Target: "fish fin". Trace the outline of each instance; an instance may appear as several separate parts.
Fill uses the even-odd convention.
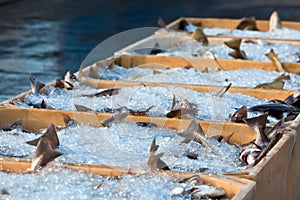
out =
[[[283,66],[279,59],[277,54],[274,52],[273,48],[266,54],[264,55],[267,56],[268,59],[272,62],[279,72],[284,72],[286,71]]]
[[[153,140],[150,148],[150,152],[154,152],[153,153],[157,151],[159,147],[159,145],[156,145],[156,138],[153,138]]]
[[[22,120],[18,119],[20,120],[15,121],[11,126],[10,124],[10,128],[13,129],[23,130]]]
[[[95,111],[91,109],[81,105],[76,105],[75,103],[75,107],[77,111],[84,112],[93,112],[94,114]]]
[[[53,149],[52,150],[51,144],[49,147],[49,145],[44,139],[40,139],[37,145],[37,147],[32,163],[31,168],[32,170],[36,170],[43,167],[49,162],[53,161],[53,160],[61,155],[62,155],[62,153]]]
[[[267,135],[269,139],[273,138],[277,133],[277,132],[281,130],[284,125],[284,118],[281,118],[272,128],[266,135]]]
[[[268,137],[266,136],[264,132],[266,125],[267,121],[268,113],[265,113],[263,114],[253,118],[245,119],[244,120],[247,125],[256,132],[256,138],[255,143],[260,146],[265,146],[269,141]]]
[[[102,121],[101,120],[101,124],[105,127],[111,127],[112,124],[117,122],[121,122],[128,116],[129,112],[121,112],[119,113],[118,113],[109,118]]]
[[[63,120],[65,124],[67,124],[73,119],[71,117],[65,114],[63,114]]]
[[[109,88],[111,89],[107,89],[97,93],[94,95],[95,97],[108,96],[113,96],[118,94],[121,89],[119,88]]]
[[[278,30],[276,29],[281,29],[282,27],[282,25],[280,17],[277,11],[274,11],[271,15],[269,19],[269,29],[270,33],[272,31]]]
[[[192,36],[191,34],[192,39],[197,40],[195,41],[200,42],[206,45],[208,44],[208,40],[206,36],[201,28],[197,28],[192,34]]]
[[[171,112],[175,107],[176,103],[176,96],[177,95],[173,94],[172,104],[171,108]]]
[[[229,143],[230,138],[231,139],[235,132],[232,132],[231,134],[227,136],[222,139],[222,142]]]
[[[150,155],[148,159],[147,164],[148,166],[154,169],[157,169],[170,170],[170,169],[165,162],[161,160],[161,156],[162,157],[164,153],[160,153],[156,155],[154,153],[150,153]]]
[[[246,119],[247,117],[247,107],[245,106],[243,106],[237,110],[230,118],[232,122],[244,123],[243,119]]]
[[[236,29],[243,30],[258,30],[257,27],[256,22],[256,18],[253,16],[247,18],[243,18],[239,24],[237,25]]]
[[[37,146],[39,141],[40,140],[42,139],[50,141],[54,148],[58,147],[59,145],[59,141],[55,128],[56,127],[52,124],[51,123],[46,132],[47,133],[45,133],[40,137],[36,139],[29,141],[25,142],[30,145]]]
[[[39,142],[40,138],[35,139],[30,141],[27,141],[26,143],[33,146],[37,146],[38,142]]]
[[[223,87],[217,91],[216,92],[214,95],[214,96],[219,97],[223,97],[224,94],[228,91],[232,84],[233,83],[229,83],[229,85]]]
[[[240,47],[242,40],[241,38],[236,38],[238,39],[233,39],[226,41],[224,41],[224,44],[228,47],[234,50],[238,50],[239,52],[240,48]]]
[[[37,94],[41,91],[40,90],[46,85],[38,81],[36,81],[36,80],[30,72],[29,80],[30,78],[31,85],[31,89],[33,94]]]
[[[276,80],[270,83],[267,83],[259,84],[253,88],[257,88],[272,89],[282,89],[284,88],[284,84],[286,84],[282,81],[280,80]]]

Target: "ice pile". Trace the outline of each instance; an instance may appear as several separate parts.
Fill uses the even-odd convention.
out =
[[[76,91],[67,91],[54,97],[45,95],[34,95],[30,94],[25,97],[24,101],[28,103],[32,102],[32,99],[40,98],[40,102],[44,99],[45,103],[54,109],[75,110],[74,104],[78,105],[82,105],[99,112],[105,112],[112,109],[117,109],[121,107],[125,107],[129,109],[142,111],[152,107],[149,112],[149,116],[165,116],[171,109],[173,97],[175,95],[179,103],[185,99],[192,103],[196,104],[198,107],[198,111],[196,115],[197,119],[224,121],[229,120],[228,115],[235,112],[237,108],[244,106],[250,107],[264,102],[264,100],[258,100],[253,97],[236,93],[232,94],[227,92],[222,98],[213,96],[213,90],[212,93],[202,93],[189,89],[171,86],[167,87],[159,87],[137,86],[134,87],[122,88],[117,95],[105,97],[98,97],[92,98],[79,95]]]
[[[231,82],[233,87],[244,87],[253,88],[259,84],[271,82],[282,74],[279,72],[267,71],[259,69],[245,69],[231,70],[221,71],[211,70],[207,73],[197,69],[191,68],[192,69],[180,68],[159,69],[141,68],[137,67],[131,68],[125,68],[116,65],[113,71],[108,69],[101,71],[101,78],[105,79],[114,80],[122,80],[142,82],[170,83],[190,84],[209,85],[213,85],[222,86],[227,85]],[[285,84],[283,89],[290,90],[298,90],[300,86],[300,76],[293,73],[285,73],[290,76],[290,80],[284,80]]]
[[[222,28],[203,28],[203,33],[204,31],[205,35],[211,36],[224,35],[241,37],[260,38],[270,38],[285,39],[300,40],[300,31],[283,27],[283,28],[268,32],[257,31],[243,30],[234,29],[234,30]]]
[[[270,62],[269,59],[264,55],[272,49],[276,52],[281,62],[287,62],[294,63],[300,61],[300,47],[292,44],[280,43],[270,43],[266,41],[262,40],[258,40],[257,42],[249,40],[243,40],[240,49],[244,51],[247,56],[247,60]],[[231,59],[229,60],[235,59],[228,54],[233,51],[224,44],[222,45],[210,45],[206,46],[201,43],[197,42],[181,42],[172,48],[166,49],[167,51],[156,54],[156,55],[161,56],[170,56],[187,57],[191,57],[208,58],[213,59],[212,51],[216,57],[216,58],[221,59]],[[132,53],[137,54],[134,50]]]
[[[81,172],[75,172],[70,170],[47,168],[39,172],[32,174],[24,174],[4,173],[0,171],[0,190],[8,192],[6,194],[0,195],[0,199],[80,199],[143,199],[147,196],[147,199],[181,199],[185,197],[184,195],[178,196],[172,196],[171,191],[177,187],[183,187],[183,184],[177,183],[177,180],[167,175],[163,176],[156,175],[146,176],[140,176],[126,175],[116,178],[103,177]]]
[[[59,151],[64,154],[56,160],[63,162],[83,163],[123,167],[143,171],[148,168],[146,164],[149,155],[149,151],[153,138],[156,138],[156,143],[160,146],[158,152],[165,152],[162,158],[172,170],[183,171],[197,171],[205,169],[205,172],[212,173],[220,173],[236,171],[241,168],[241,161],[239,160],[240,148],[234,145],[230,145],[223,142],[219,143],[213,139],[209,139],[212,150],[204,147],[193,141],[187,144],[182,143],[183,138],[177,135],[175,130],[156,128],[141,127],[133,123],[118,123],[109,128],[97,128],[85,125],[80,125],[63,129],[57,132],[60,142]],[[26,141],[39,137],[25,132],[22,137],[15,136],[11,136],[9,146],[0,154],[16,157],[16,156],[30,158],[34,156],[35,147],[25,143]],[[0,131],[0,146],[6,145],[5,139],[13,132],[7,131]],[[198,156],[197,160],[188,159],[186,154],[194,154]]]

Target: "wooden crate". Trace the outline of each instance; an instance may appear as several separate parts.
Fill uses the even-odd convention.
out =
[[[178,30],[179,25],[181,21],[185,19],[189,21],[193,24],[199,26],[203,28],[218,28],[231,29],[235,29],[242,19],[235,19],[215,18],[205,18],[185,17],[181,17],[168,24],[166,28],[174,30]],[[258,29],[263,32],[267,32],[269,29],[269,21],[267,20],[256,20],[256,24]],[[286,28],[298,30],[300,30],[300,24],[299,22],[289,21],[282,21],[282,26]],[[269,39],[281,41],[287,41],[291,42],[296,41],[300,41],[300,40],[285,39],[273,38],[269,38]],[[222,35],[220,36],[211,36],[214,37],[220,37],[235,38],[235,36],[230,36]],[[158,33],[160,32],[162,31],[158,31]],[[243,37],[246,38],[248,37]]]
[[[154,48],[156,44],[159,44],[159,48],[164,49],[168,49],[173,47],[177,44],[184,41],[192,41],[192,39],[181,34],[172,34],[153,35],[143,39],[126,47],[115,53],[115,57],[120,57],[121,63],[128,66],[136,66],[145,64],[150,63],[157,63],[156,67],[162,67],[165,65],[171,67],[193,67],[199,69],[215,69],[217,65],[216,61],[212,59],[204,58],[200,58],[173,56],[165,56],[143,55],[135,55],[127,53],[137,49],[150,48]],[[246,60],[234,59],[230,60],[224,59],[218,59],[218,61],[225,70],[234,70],[244,68],[253,68],[265,70],[270,71],[277,71],[276,67],[273,63],[269,62],[265,62],[250,60]],[[289,72],[296,73],[300,73],[300,63],[282,63],[284,68]],[[230,39],[222,38],[210,38],[209,36],[208,40],[211,45],[224,45],[224,41],[228,41]],[[271,43],[288,43],[284,41],[279,42],[270,40]],[[300,41],[298,42],[292,43],[300,47]],[[256,38],[251,40],[256,41]]]
[[[255,199],[283,199],[286,197],[298,197],[299,194],[296,188],[300,183],[298,166],[300,161],[299,154],[300,139],[297,139],[297,134],[300,130],[300,116],[285,130],[285,134],[260,162],[255,166],[238,172],[227,174],[222,174],[231,179],[242,178],[255,181],[257,185],[255,195]],[[89,124],[95,126],[99,126],[99,121],[112,115],[106,114],[98,114],[74,112],[68,112],[49,110],[15,109],[0,109],[0,125],[11,123],[18,119],[22,119],[26,129],[35,130],[43,127],[47,127],[49,123],[53,123],[56,125],[63,125],[63,119],[62,114],[66,114],[72,117],[80,123]],[[220,133],[225,136],[235,132],[230,142],[241,144],[247,143],[255,138],[255,133],[248,127],[244,124],[227,123],[217,122],[199,122],[208,135],[212,135]],[[135,117],[127,117],[125,121],[129,122],[134,121],[148,121],[156,123],[160,127],[176,129],[183,129],[187,127],[191,120],[165,119],[161,118]],[[128,172],[128,170],[123,170],[123,172]]]

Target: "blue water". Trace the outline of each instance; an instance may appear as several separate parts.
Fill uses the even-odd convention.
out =
[[[280,3],[282,1],[238,1],[234,0],[224,1],[211,0],[211,1],[196,0],[187,2],[183,1],[176,3],[170,0],[164,1],[153,1],[149,2],[141,1],[98,1],[94,0],[82,1],[66,1],[58,0],[50,1],[0,0],[0,102],[13,96],[30,88],[28,76],[30,72],[38,79],[43,82],[49,82],[57,78],[62,78],[66,70],[77,71],[81,63],[87,55],[94,47],[107,38],[122,31],[134,28],[152,26],[157,26],[156,21],[160,17],[167,22],[172,21],[181,16],[212,17],[239,18],[253,15],[260,19],[267,19],[273,10],[278,10],[283,20],[289,20],[300,21],[300,2],[294,0],[290,0]]]

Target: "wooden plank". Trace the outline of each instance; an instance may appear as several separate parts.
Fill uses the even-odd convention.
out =
[[[4,108],[0,110],[0,115],[6,117],[0,118],[0,127],[11,124],[17,120],[21,119],[25,129],[33,131],[48,127],[52,123],[58,126],[64,126],[63,115],[67,115],[81,124],[87,124],[96,127],[101,127],[100,121],[108,118],[112,116],[112,114],[104,113],[97,113],[77,112],[56,110],[36,109],[10,109]],[[245,124],[227,122],[205,121],[199,121],[199,122],[205,132],[208,136],[217,135],[222,135],[225,137],[234,133],[230,141],[232,143],[244,144],[254,140],[256,135],[254,131]],[[128,122],[151,122],[155,123],[159,127],[164,128],[168,128],[178,130],[182,130],[187,128],[191,121],[192,120],[182,120],[170,118],[156,117],[134,116],[129,116],[123,121]]]
[[[186,84],[164,83],[157,83],[143,82],[121,81],[98,80],[89,78],[86,78],[83,82],[84,84],[97,88],[117,88],[137,86],[143,85],[146,86],[156,87],[160,86],[164,87],[169,86],[180,87],[194,90],[200,92],[214,92],[224,86],[207,86],[191,84]],[[293,93],[296,94],[298,93],[295,91],[291,91],[275,89],[257,89],[238,87],[232,87],[227,91],[230,93],[239,93],[252,96],[258,99],[269,99],[267,100],[278,99],[283,100]]]
[[[166,68],[187,67],[191,67],[202,70],[206,68],[211,69],[216,69],[216,62],[212,59],[201,58],[175,57],[168,56],[142,55],[123,54],[116,58],[116,64],[117,64],[126,68],[132,67],[136,66],[142,68]],[[270,62],[264,62],[244,60],[237,60],[239,59],[232,60],[218,59],[218,61],[222,66],[226,70],[236,70],[244,68],[251,69],[256,68],[254,69],[259,69],[269,71],[277,71],[277,68]],[[300,63],[283,63],[284,68],[289,72],[294,73],[300,73]]]
[[[178,30],[178,26],[179,24],[182,19],[186,19],[195,25],[200,25],[205,28],[214,28],[214,27],[231,29],[235,29],[239,23],[240,23],[241,19],[236,19],[216,18],[203,18],[185,17],[181,17],[176,20],[172,22],[167,25],[167,28],[171,29]],[[269,21],[267,20],[256,20],[257,26],[257,27],[260,31],[265,32],[269,30]],[[292,29],[299,30],[300,30],[300,24],[299,22],[291,21],[282,21],[283,28],[284,27]]]

